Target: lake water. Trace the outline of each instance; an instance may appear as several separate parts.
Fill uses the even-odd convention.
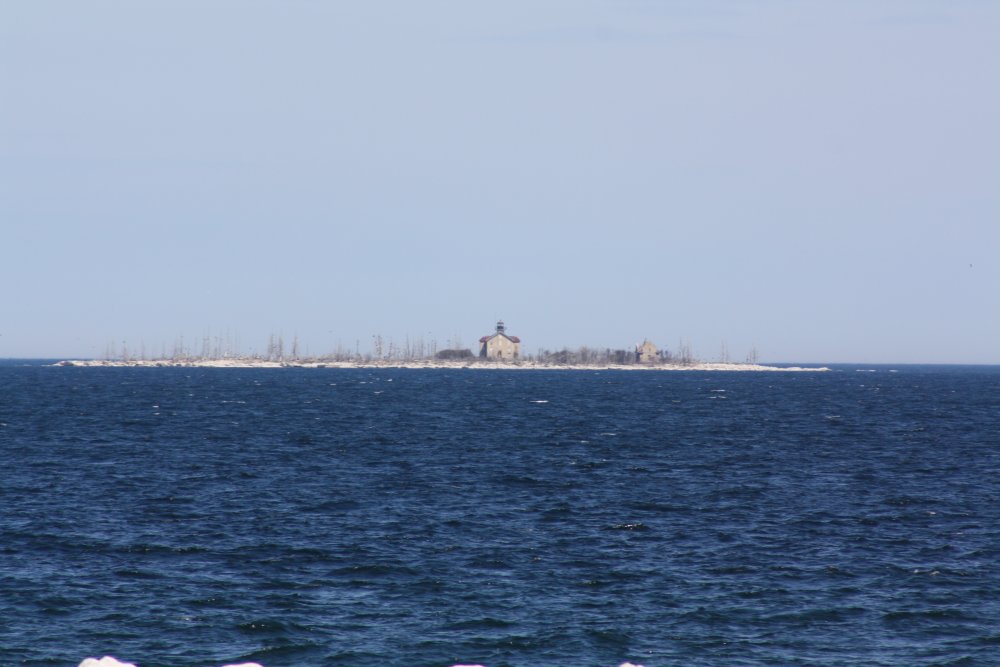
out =
[[[327,666],[445,667],[461,662],[497,667],[612,667],[627,660],[650,667],[695,665],[1000,665],[1000,367],[838,367],[827,373],[744,373],[428,370],[59,368],[9,362],[0,366],[0,664],[73,667],[84,657],[111,654],[144,667],[205,666],[252,660],[270,667]]]

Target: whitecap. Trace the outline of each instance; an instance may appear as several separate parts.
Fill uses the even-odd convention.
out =
[[[529,402],[539,404],[544,404],[550,402],[547,400],[532,400]]]

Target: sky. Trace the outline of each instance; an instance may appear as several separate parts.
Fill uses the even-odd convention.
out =
[[[373,337],[472,347],[502,317],[528,353],[567,346],[626,348],[647,338],[670,350],[685,342],[701,359],[742,358],[754,348],[762,361],[836,363],[1000,363],[1000,3],[990,0],[562,0],[345,2],[310,0],[0,0],[0,357],[99,357],[113,344],[154,351],[207,336],[237,338],[244,352],[263,351],[271,333],[299,339],[302,351],[371,350]]]

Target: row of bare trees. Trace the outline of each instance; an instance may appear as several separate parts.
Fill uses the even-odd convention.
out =
[[[526,359],[541,363],[557,365],[629,365],[639,363],[634,349],[620,348],[595,348],[583,346],[575,349],[564,348],[557,350],[539,349],[537,355],[529,355]],[[672,364],[695,364],[693,357],[680,357],[672,354],[666,350],[660,350],[655,363]]]
[[[575,349],[564,348],[557,350],[539,349],[537,355],[526,355],[525,360],[558,365],[624,365],[639,364],[638,355],[633,349],[619,348],[594,348],[583,346]],[[674,350],[660,349],[654,364],[693,365],[702,362],[693,352],[690,342],[681,339]],[[729,354],[727,343],[723,343],[718,361],[725,363],[734,363]],[[745,363],[758,364],[757,348],[753,347],[746,356]]]
[[[362,351],[361,340],[356,340],[354,347],[346,347],[339,341],[333,350],[315,355],[301,345],[298,334],[287,340],[282,333],[271,333],[262,351],[251,347],[249,354],[241,350],[239,337],[228,334],[224,336],[206,335],[199,339],[190,339],[179,335],[169,348],[165,342],[157,349],[148,348],[143,340],[138,347],[129,344],[127,340],[109,342],[103,353],[102,359],[119,361],[150,360],[189,361],[196,360],[247,359],[274,361],[332,360],[337,361],[371,361],[375,360],[396,361],[426,359],[434,358],[438,353],[438,340],[425,341],[422,337],[413,338],[406,336],[402,344],[378,334],[372,335],[370,350]],[[449,347],[461,344],[460,339],[456,337],[448,341]]]

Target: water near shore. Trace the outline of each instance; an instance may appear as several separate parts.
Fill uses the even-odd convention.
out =
[[[1000,368],[836,368],[826,373],[670,373],[383,369],[80,368],[0,364],[0,655],[5,666],[75,667],[84,656],[112,655],[144,667],[204,666],[253,661],[271,667],[331,666],[444,667],[448,665],[610,667],[628,661],[648,667],[691,665],[997,665],[1000,617]]]

